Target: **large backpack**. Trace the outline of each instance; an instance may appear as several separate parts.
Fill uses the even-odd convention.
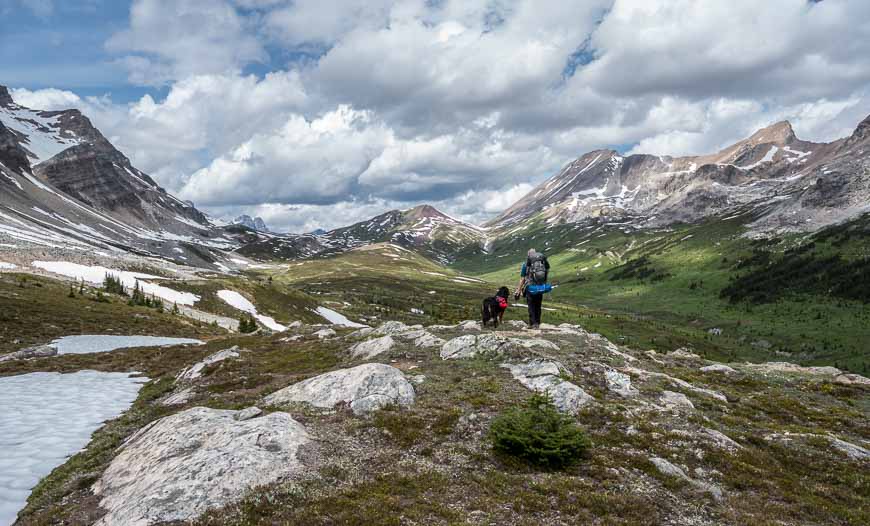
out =
[[[545,262],[545,255],[537,253],[529,259],[528,275],[532,283],[538,285],[542,285],[546,283],[547,273]]]

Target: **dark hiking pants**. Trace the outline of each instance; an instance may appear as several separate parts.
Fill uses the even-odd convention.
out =
[[[541,321],[543,294],[528,294],[526,295],[528,309],[530,326],[539,325]]]

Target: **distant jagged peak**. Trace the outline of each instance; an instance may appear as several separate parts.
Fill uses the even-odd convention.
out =
[[[263,219],[259,217],[252,217],[246,214],[244,214],[237,217],[233,220],[233,224],[242,225],[253,230],[260,232],[269,232],[268,228]]]

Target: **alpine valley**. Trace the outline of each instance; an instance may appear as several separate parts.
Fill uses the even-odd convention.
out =
[[[325,232],[276,234],[258,216],[219,221],[167,192],[123,154],[79,110],[47,111],[22,106],[0,85],[0,400],[16,404],[0,418],[0,442],[12,460],[0,460],[0,524],[554,524],[870,524],[870,417],[870,309],[870,117],[857,124],[852,135],[825,144],[800,140],[788,122],[777,122],[718,152],[689,157],[597,150],[580,155],[485,225],[471,225],[424,204]],[[527,404],[535,391],[588,437],[580,458],[567,466],[537,466],[491,446],[499,421]],[[541,331],[527,330],[524,304],[517,300],[497,330],[479,326],[481,301],[503,285],[514,287],[529,247],[546,253],[552,268]],[[45,435],[46,424],[78,411],[77,424]]]

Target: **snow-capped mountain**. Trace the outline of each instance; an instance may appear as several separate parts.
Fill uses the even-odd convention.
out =
[[[137,169],[78,110],[40,111],[16,104],[5,87],[0,86],[0,230],[0,242],[20,248],[47,247],[86,251],[95,247],[169,257],[183,263],[211,266],[220,256],[215,250],[234,248],[236,242],[211,224],[200,211],[166,192],[146,174]]]
[[[370,244],[389,242],[408,248],[414,249],[431,258],[444,263],[452,261],[457,253],[467,248],[478,247],[483,243],[485,236],[482,229],[450,217],[429,205],[422,205],[406,210],[392,210],[365,221],[317,235],[311,234],[262,236],[259,242],[249,244],[241,249],[240,253],[253,256],[267,256],[291,259],[332,255]]]
[[[489,224],[501,232],[520,222],[570,223],[597,217],[619,218],[647,225],[661,225],[681,221],[694,221],[707,216],[731,213],[752,208],[760,215],[753,225],[757,231],[787,230],[794,231],[814,230],[867,211],[870,194],[870,146],[868,117],[850,137],[827,143],[814,143],[797,139],[788,121],[780,122],[758,131],[748,138],[711,155],[678,157],[642,154],[623,156],[612,150],[592,151],[570,163],[557,174],[534,189]]]
[[[232,222],[232,224],[241,225],[258,232],[269,232],[269,230],[263,219],[259,217],[252,218],[251,216],[243,214],[235,218]]]

